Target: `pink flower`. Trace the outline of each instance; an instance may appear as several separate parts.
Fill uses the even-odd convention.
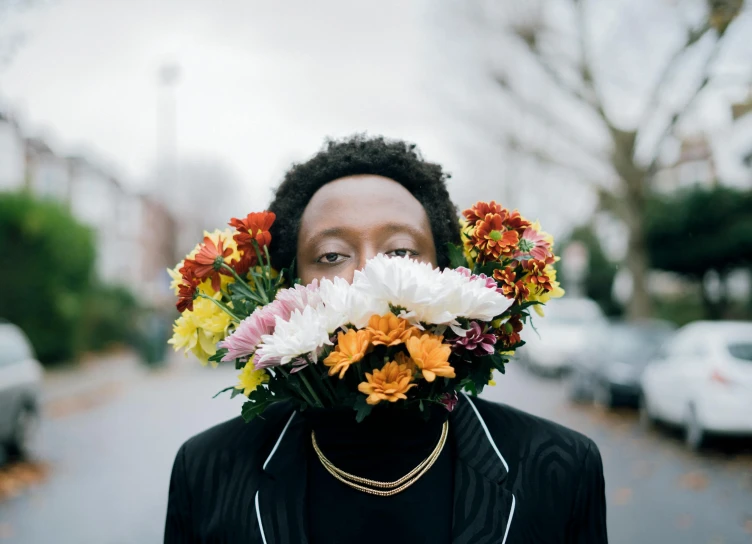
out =
[[[494,353],[494,347],[497,340],[495,335],[490,333],[484,333],[479,323],[474,321],[470,323],[470,328],[464,337],[457,337],[453,342],[455,349],[461,348],[477,356],[489,355]]]
[[[241,322],[233,333],[218,344],[218,348],[223,348],[228,350],[227,354],[222,358],[223,362],[233,361],[237,359],[250,357],[255,351],[263,335],[271,334],[274,330],[276,316],[283,312],[283,308],[274,302],[263,307],[258,308],[249,316]]]
[[[283,320],[287,321],[294,310],[298,310],[302,312],[306,306],[317,306],[321,301],[320,297],[318,293],[319,287],[318,280],[314,279],[312,283],[306,286],[298,284],[293,287],[279,291],[276,296],[275,300],[272,304],[280,304],[280,316]]]
[[[525,255],[529,255],[538,260],[546,262],[551,252],[551,247],[549,242],[545,239],[543,235],[532,227],[528,227],[524,231],[519,243],[519,250],[514,254],[513,258],[518,258]]]

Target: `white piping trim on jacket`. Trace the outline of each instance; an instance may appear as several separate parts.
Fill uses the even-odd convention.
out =
[[[502,542],[502,544],[506,543],[507,538],[513,517],[515,509],[516,503],[516,499],[514,495],[515,494],[511,494],[513,499],[511,508],[508,522]],[[266,544],[265,540],[263,544]]]
[[[274,446],[266,460],[263,465],[263,470],[266,470],[266,468],[279,446],[291,422],[296,414],[296,412],[293,412],[289,419],[278,438]]]
[[[267,544],[264,531],[260,513],[259,504],[259,493],[258,489],[255,498],[255,504],[257,519],[263,544]]]
[[[467,394],[463,392],[463,394],[471,406],[495,452],[504,465],[505,469],[509,472],[509,468],[507,463],[496,445],[484,420],[474,404]],[[507,538],[515,510],[516,504],[516,498],[512,492],[512,505],[510,511],[509,517],[502,544],[506,543]]]
[[[472,401],[470,399],[467,394],[463,392],[463,394],[470,404],[478,419],[485,433],[495,452],[500,459],[504,466],[508,473],[509,472],[509,468],[507,463],[504,458],[501,454],[492,438],[489,430],[487,427],[485,422]]]
[[[297,412],[293,412],[282,431],[269,455],[265,461],[262,468],[265,470],[280,444],[286,432],[296,413]],[[259,507],[259,490],[257,490],[255,497],[255,506],[258,524],[263,544],[267,544]]]

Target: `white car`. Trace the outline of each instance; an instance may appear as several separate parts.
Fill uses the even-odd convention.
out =
[[[642,375],[641,414],[645,422],[656,420],[684,427],[687,446],[693,449],[699,449],[708,433],[752,435],[752,322],[694,322],[680,329],[664,348],[660,356],[649,364]]]
[[[41,364],[35,359],[30,343],[20,328],[12,324],[0,322],[0,443],[11,456],[21,456],[27,454],[38,425],[39,413],[39,401],[43,372]]]
[[[541,318],[532,310],[533,326],[527,325],[523,328],[522,338],[527,343],[519,351],[522,361],[534,371],[543,374],[558,374],[568,369],[593,349],[593,338],[608,324],[602,311],[595,301],[585,298],[566,298],[551,301],[544,306],[545,317]]]

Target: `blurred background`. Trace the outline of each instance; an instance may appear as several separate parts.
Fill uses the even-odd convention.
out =
[[[596,440],[605,461],[610,542],[752,543],[752,6],[743,0],[403,0],[264,3],[186,0],[0,0],[0,444],[0,541],[24,543],[160,543],[172,460],[184,439],[239,412],[238,402],[211,396],[236,380],[234,368],[206,368],[166,349],[176,311],[167,272],[202,236],[236,216],[263,209],[288,166],[317,152],[325,138],[364,132],[415,141],[427,159],[441,163],[452,173],[449,189],[460,210],[483,198],[517,208],[555,235],[566,297],[547,308],[548,317],[524,332],[527,345],[484,395],[575,428]]]

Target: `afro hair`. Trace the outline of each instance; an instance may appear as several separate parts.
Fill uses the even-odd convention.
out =
[[[278,217],[270,230],[274,241],[270,248],[272,260],[276,268],[289,268],[294,261],[297,251],[298,232],[304,210],[315,193],[324,185],[339,178],[357,175],[376,175],[389,178],[401,184],[421,203],[427,214],[436,248],[438,265],[443,268],[449,265],[447,243],[460,244],[457,209],[450,199],[446,184],[449,175],[443,171],[440,165],[424,161],[416,145],[402,141],[362,135],[356,135],[340,140],[327,140],[321,150],[309,160],[292,166],[277,189],[269,209]]]

